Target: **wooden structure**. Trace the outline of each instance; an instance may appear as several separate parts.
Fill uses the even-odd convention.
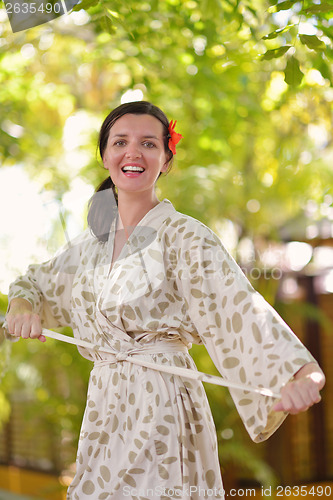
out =
[[[295,484],[325,481],[333,481],[333,351],[333,219],[323,218],[315,222],[309,220],[305,213],[283,228],[281,235],[286,243],[296,240],[312,246],[312,259],[301,271],[286,273],[283,279],[293,279],[295,284],[294,295],[289,297],[282,293],[279,298],[284,304],[283,317],[317,360],[325,373],[326,385],[322,392],[322,401],[305,412],[294,416],[289,416],[283,425],[267,443],[267,453],[268,461],[278,473],[284,484]],[[318,258],[319,250],[323,256],[324,249],[326,258]]]

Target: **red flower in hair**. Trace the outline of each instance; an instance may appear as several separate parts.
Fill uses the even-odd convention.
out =
[[[169,134],[170,136],[168,144],[169,149],[170,149],[175,156],[176,153],[176,145],[183,137],[182,135],[176,132],[175,133],[175,128],[177,121],[175,121],[171,120],[169,126]]]

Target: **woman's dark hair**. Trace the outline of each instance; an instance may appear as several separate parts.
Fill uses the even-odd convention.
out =
[[[109,176],[97,187],[95,193],[89,201],[87,218],[90,229],[99,241],[107,241],[111,224],[114,218],[117,214],[118,198],[114,183]],[[105,119],[100,129],[98,145],[100,154],[102,161],[106,149],[110,131],[115,122],[124,115],[129,114],[147,114],[155,117],[161,122],[164,128],[163,138],[165,151],[169,160],[169,167],[171,167],[173,155],[168,146],[170,136],[169,131],[169,120],[160,108],[147,101],[137,101],[123,104],[111,111]]]

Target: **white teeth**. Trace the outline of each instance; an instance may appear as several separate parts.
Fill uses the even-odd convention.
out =
[[[142,172],[145,170],[141,167],[135,166],[126,166],[121,169],[124,171],[135,171]]]

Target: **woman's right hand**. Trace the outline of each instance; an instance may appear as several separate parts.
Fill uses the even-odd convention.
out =
[[[31,303],[25,299],[19,298],[13,298],[10,303],[10,307],[5,318],[7,323],[8,331],[10,334],[16,337],[21,337],[25,339],[29,338],[34,339],[38,338],[42,342],[46,342],[46,337],[42,335],[42,329],[39,315],[33,312]]]

